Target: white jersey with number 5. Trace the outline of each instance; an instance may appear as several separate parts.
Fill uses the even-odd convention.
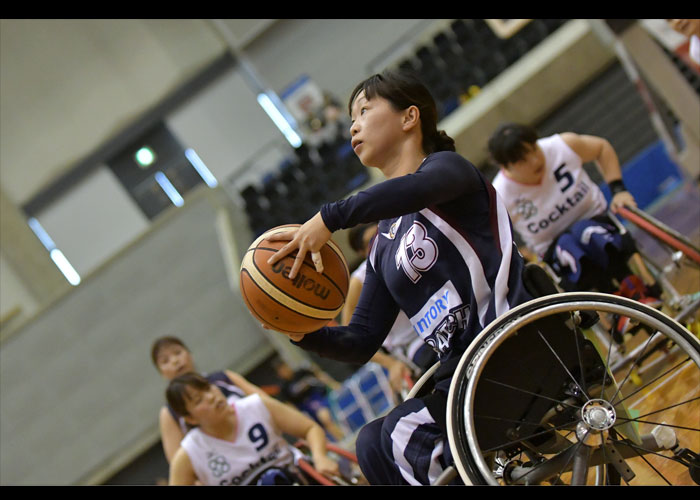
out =
[[[250,484],[265,470],[273,466],[283,468],[293,463],[293,455],[289,445],[280,433],[276,431],[270,414],[259,395],[255,394],[229,402],[235,408],[238,420],[236,440],[232,442],[215,438],[204,433],[198,428],[192,429],[180,443],[187,453],[198,478],[204,485],[243,485]]]
[[[594,184],[584,169],[580,157],[556,134],[537,141],[545,156],[545,171],[541,182],[535,185],[523,184],[510,179],[501,171],[494,178],[493,185],[505,203],[514,226],[528,248],[541,257],[546,251],[555,238],[576,221],[593,217],[604,213],[607,208],[607,200],[598,186]]]

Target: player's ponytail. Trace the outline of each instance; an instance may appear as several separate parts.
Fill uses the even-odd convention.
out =
[[[431,150],[426,149],[426,152],[451,151],[453,152],[456,151],[455,141],[443,130],[436,130],[435,134],[434,134],[432,143],[430,148]],[[424,150],[426,145],[424,140]]]

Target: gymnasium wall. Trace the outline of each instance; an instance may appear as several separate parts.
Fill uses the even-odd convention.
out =
[[[222,184],[214,190],[204,186],[187,197],[184,205],[150,221],[137,211],[111,173],[101,163],[40,214],[52,236],[82,272],[82,284],[72,288],[49,265],[46,273],[31,274],[36,262],[49,262],[35,241],[16,251],[14,241],[31,241],[32,235],[22,223],[21,214],[4,211],[0,264],[11,271],[0,275],[3,315],[17,307],[23,309],[18,322],[2,330],[0,360],[0,484],[98,484],[157,441],[157,412],[165,385],[149,362],[148,345],[158,335],[175,334],[187,340],[201,370],[226,366],[245,373],[278,345],[264,334],[246,312],[230,280],[232,256],[250,240],[229,186],[244,166],[265,150],[285,142],[258,106],[241,68],[233,66],[168,112],[164,121],[181,142],[195,149]],[[200,20],[2,21],[2,82],[0,170],[3,202],[19,207],[125,129],[134,125],[175,90],[220,58],[228,48],[207,23]],[[230,28],[240,34],[240,46],[262,78],[278,93],[304,73],[343,102],[355,83],[447,20],[261,20],[245,25],[231,20]],[[485,139],[496,124],[505,119],[538,121],[609,65],[615,57],[584,20],[573,20],[445,119],[441,126],[456,139],[458,150],[477,164],[486,159]],[[51,289],[42,296],[36,289]]]

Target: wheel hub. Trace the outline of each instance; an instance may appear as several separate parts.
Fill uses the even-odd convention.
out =
[[[587,402],[582,409],[582,421],[591,430],[600,432],[608,429],[614,425],[616,418],[615,408],[607,401],[600,399],[594,399]]]
[[[580,441],[589,446],[600,446],[605,439],[607,432],[615,423],[616,419],[616,415],[614,407],[607,401],[600,399],[591,399],[581,408],[581,420],[577,426],[576,431],[576,435]]]

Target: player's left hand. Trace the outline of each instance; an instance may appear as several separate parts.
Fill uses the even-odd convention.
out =
[[[627,191],[621,191],[616,194],[612,199],[610,204],[610,208],[613,213],[616,213],[620,207],[627,207],[636,208],[637,204],[632,194]]]

